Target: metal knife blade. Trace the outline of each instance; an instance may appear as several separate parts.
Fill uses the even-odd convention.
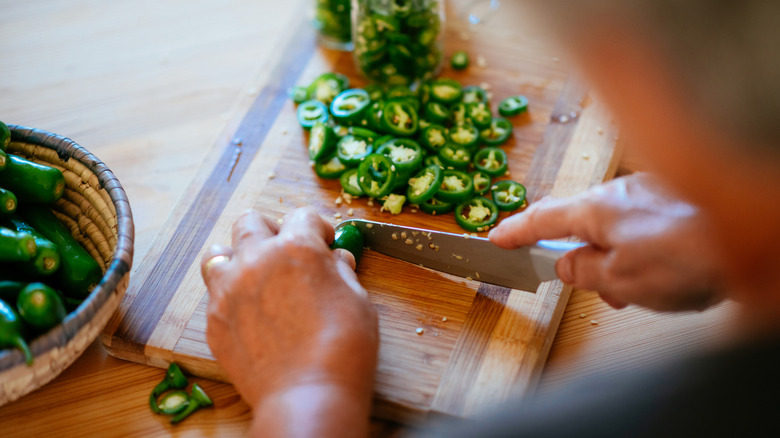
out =
[[[351,224],[357,227],[362,231],[365,241],[365,246],[374,251],[428,268],[479,281],[525,291],[535,292],[542,282],[557,279],[555,271],[555,263],[563,254],[584,244],[575,242],[541,241],[534,245],[511,250],[504,249],[494,245],[486,238],[416,228],[359,219],[342,221],[336,228]]]

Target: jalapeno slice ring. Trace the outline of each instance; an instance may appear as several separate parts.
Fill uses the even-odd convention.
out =
[[[387,156],[391,161],[399,175],[410,174],[415,171],[421,166],[423,159],[423,152],[418,143],[411,139],[397,138],[384,143],[377,149],[377,153]]]
[[[472,178],[467,173],[460,171],[447,169],[442,172],[442,182],[438,191],[436,197],[445,202],[458,203],[462,202],[472,197],[474,190]]]
[[[506,154],[502,149],[494,147],[485,147],[476,154],[474,158],[474,164],[477,170],[481,171],[493,177],[497,177],[505,174],[508,169],[508,158]]]
[[[462,102],[465,104],[474,103],[489,103],[488,95],[486,90],[479,86],[465,86],[463,90]]]
[[[467,116],[471,121],[475,127],[481,130],[489,127],[492,121],[492,115],[489,107],[486,103],[480,102],[474,102],[466,104]]]
[[[326,179],[338,179],[348,168],[340,161],[334,152],[331,156],[320,162],[314,164],[315,173],[321,178]]]
[[[369,155],[373,152],[374,148],[372,144],[366,139],[352,135],[346,135],[339,140],[336,146],[336,153],[339,160],[347,167],[355,167]]]
[[[429,152],[436,153],[447,143],[448,130],[441,125],[437,124],[431,124],[422,130],[420,138],[420,142]]]
[[[469,64],[469,57],[467,52],[461,50],[454,53],[451,58],[450,62],[453,69],[458,70],[463,70],[467,68]]]
[[[428,101],[424,107],[424,111],[425,119],[430,122],[439,124],[444,123],[449,119],[450,113],[447,107],[443,103],[432,101]]]
[[[491,176],[484,172],[479,170],[476,170],[470,174],[473,181],[475,194],[480,196],[484,195],[490,191],[491,187],[492,180]]]
[[[443,201],[438,199],[435,196],[418,205],[420,210],[427,214],[436,215],[440,215],[448,213],[454,209],[455,204],[448,202]]]
[[[476,197],[458,205],[455,210],[455,218],[458,225],[465,230],[471,232],[480,232],[487,231],[491,226],[495,224],[498,218],[498,208],[494,202],[484,197]]]
[[[336,136],[330,126],[323,122],[316,122],[313,126],[310,131],[308,149],[309,159],[316,162],[321,161],[323,158],[328,157],[332,154],[336,141]]]
[[[409,186],[407,190],[407,199],[412,204],[421,204],[434,196],[439,189],[443,178],[442,169],[436,165],[432,165],[424,168],[413,177],[409,179]]]
[[[462,87],[460,83],[452,79],[444,78],[440,78],[431,82],[431,97],[432,99],[445,104],[450,104],[458,101],[462,95]]]
[[[318,122],[327,122],[329,118],[328,108],[322,102],[315,100],[309,100],[299,104],[297,111],[297,118],[301,126],[305,129],[311,129],[314,124]]]
[[[317,100],[328,106],[336,96],[343,91],[348,88],[349,80],[346,76],[338,73],[324,73],[316,78],[308,87],[307,90],[309,98],[313,100]]]
[[[380,115],[380,122],[385,131],[394,135],[407,137],[413,135],[417,131],[418,125],[418,120],[417,111],[409,101],[405,100],[398,100],[396,101],[390,101],[386,102]]]
[[[365,160],[361,162],[358,168],[358,184],[367,196],[375,198],[379,198],[388,195],[393,189],[395,185],[397,174],[392,169],[394,166],[388,157],[381,154],[376,153],[368,156]]]
[[[467,148],[450,143],[448,143],[439,150],[438,155],[442,163],[447,167],[463,170],[466,169],[471,161],[471,154]]]
[[[517,96],[512,96],[505,99],[500,102],[498,110],[501,115],[507,117],[514,116],[526,111],[528,105],[528,101],[527,97],[520,95],[515,95]]]
[[[491,122],[490,126],[486,129],[480,132],[480,137],[483,143],[490,146],[497,146],[503,144],[512,134],[512,130],[513,128],[510,122],[506,119],[502,117],[494,117]]]
[[[526,188],[521,184],[517,182],[509,180],[505,180],[494,184],[491,188],[491,195],[498,209],[502,211],[510,211],[515,210],[523,206],[526,201]]]
[[[341,175],[339,179],[343,190],[346,193],[353,196],[362,196],[364,193],[362,189],[358,183],[358,168],[350,168],[345,171]]]
[[[449,141],[458,146],[467,149],[473,149],[479,144],[480,138],[480,132],[476,127],[476,126],[469,122],[463,122],[465,123],[458,124],[449,129]]]
[[[330,107],[331,113],[336,121],[340,123],[354,123],[361,119],[364,112],[371,102],[368,92],[362,89],[349,89],[338,94],[333,100]]]
[[[303,102],[309,99],[308,91],[307,91],[306,87],[300,86],[294,86],[288,90],[288,94],[293,101],[298,104]]]

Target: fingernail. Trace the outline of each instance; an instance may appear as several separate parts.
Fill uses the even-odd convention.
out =
[[[564,258],[559,259],[556,265],[556,270],[560,278],[564,283],[569,284],[573,283],[573,269],[571,259],[567,257],[562,257]]]

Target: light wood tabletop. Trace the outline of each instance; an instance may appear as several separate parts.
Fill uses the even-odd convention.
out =
[[[117,175],[130,197],[136,228],[135,261],[140,262],[218,137],[227,129],[228,122],[264,84],[274,58],[278,55],[280,35],[293,31],[292,23],[308,11],[311,1],[229,0],[218,2],[192,0],[105,2],[90,0],[49,0],[45,2],[3,2],[0,17],[0,121],[34,127],[71,137],[101,158]],[[166,418],[152,414],[147,406],[148,393],[162,377],[163,370],[109,357],[98,340],[77,361],[50,384],[0,409],[0,433],[4,436],[141,436],[164,435],[211,436],[243,435],[251,421],[250,411],[231,385],[195,378],[215,400],[216,409],[203,410],[176,427],[168,425]],[[724,339],[735,307],[727,303],[702,313],[660,314],[632,307],[621,310],[611,309],[592,291],[573,291],[537,390],[550,391],[594,373],[608,373],[648,366],[705,348]],[[404,429],[385,421],[373,421],[373,436],[393,436]],[[629,172],[642,166],[627,156],[620,171]],[[450,25],[461,23],[462,9],[456,9]],[[521,14],[511,6],[503,6],[502,14]],[[460,8],[479,2],[455,1]]]

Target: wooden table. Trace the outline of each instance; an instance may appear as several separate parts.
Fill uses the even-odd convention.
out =
[[[4,2],[0,22],[0,120],[44,129],[74,138],[106,162],[119,177],[131,198],[136,228],[135,261],[142,260],[157,233],[225,125],[263,85],[276,51],[278,38],[308,5],[309,1],[231,0],[220,2],[192,0],[113,2],[50,0],[46,2]],[[219,408],[203,411],[172,430],[164,418],[150,414],[146,402],[148,393],[162,376],[161,370],[111,358],[97,342],[54,382],[14,403],[0,408],[0,432],[4,436],[52,435],[67,436],[99,435],[134,436],[181,434],[203,436],[245,433],[251,413],[230,385],[199,379]],[[591,291],[573,292],[539,385],[539,391],[549,391],[595,372],[612,372],[654,364],[722,341],[735,306],[726,304],[703,313],[675,315],[659,314],[635,308],[613,311]],[[542,33],[528,22],[505,34],[521,43],[535,42]],[[463,27],[463,14],[470,1],[455,1],[450,7],[450,25]],[[373,436],[391,436],[402,430],[398,425],[374,421]],[[502,3],[501,16],[525,17],[520,7]],[[629,172],[642,166],[627,156],[620,172]],[[565,57],[551,49],[552,57]]]

